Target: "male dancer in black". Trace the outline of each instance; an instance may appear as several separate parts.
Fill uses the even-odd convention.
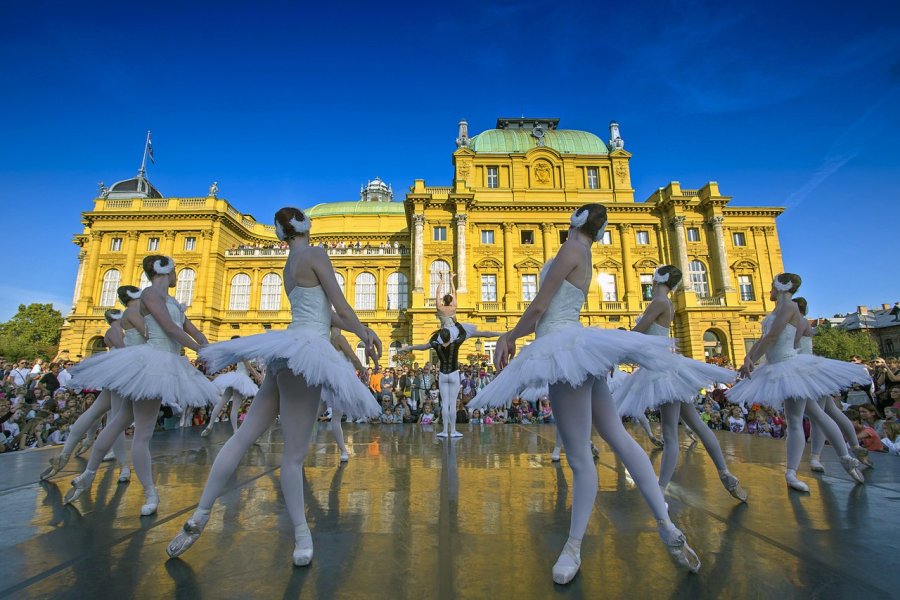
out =
[[[428,343],[400,348],[400,352],[407,352],[413,350],[434,350],[438,358],[439,366],[438,381],[441,400],[441,407],[443,430],[436,435],[440,437],[463,437],[461,433],[456,430],[455,413],[461,384],[459,370],[459,348],[467,338],[486,337],[497,337],[502,334],[495,332],[483,332],[475,330],[468,334],[465,327],[456,321],[452,326],[456,334],[455,339],[452,331],[448,328],[443,328],[433,335]]]

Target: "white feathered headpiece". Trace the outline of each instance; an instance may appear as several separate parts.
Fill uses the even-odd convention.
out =
[[[307,217],[302,221],[297,220],[296,218],[292,217],[289,222],[295,233],[298,234],[308,233],[310,229],[311,225],[310,219]],[[282,241],[286,241],[287,236],[281,224],[276,218],[274,225],[277,238]]]
[[[168,274],[172,272],[174,268],[174,261],[170,257],[166,257],[167,263],[164,267],[162,264],[162,260],[160,259],[155,260],[153,264],[154,273],[159,275]]]
[[[793,286],[792,282],[783,283],[779,281],[778,277],[776,277],[773,282],[775,289],[781,292],[789,292]]]
[[[130,291],[126,291],[126,295],[133,300],[136,300],[140,298],[143,291],[139,289],[135,292]]]
[[[654,272],[653,277],[653,281],[657,283],[667,283],[669,279],[669,273],[665,274],[666,275],[661,274],[660,270],[658,267]]]
[[[587,221],[589,214],[589,209],[583,208],[581,209],[576,209],[570,217],[570,225],[575,228],[581,228]],[[594,241],[599,242],[603,239],[605,230],[608,224],[608,220],[602,224],[597,233]]]

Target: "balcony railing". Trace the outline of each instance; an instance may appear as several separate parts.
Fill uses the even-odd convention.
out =
[[[113,306],[96,306],[92,307],[91,314],[95,316],[103,316],[106,310],[114,308]]]
[[[625,308],[625,303],[620,301],[604,301],[600,304],[603,311],[623,311]]]
[[[409,248],[401,246],[397,248],[367,247],[355,248],[326,248],[326,251],[329,256],[405,256],[409,255]]]
[[[521,301],[517,304],[519,305],[519,310],[522,311],[526,310],[530,305],[532,301]]]
[[[289,253],[287,248],[237,248],[235,249],[228,249],[224,252],[226,257],[262,257],[285,256]]]
[[[698,296],[697,301],[699,306],[710,307],[725,307],[725,298],[721,296],[717,296],[701,297]]]
[[[500,302],[480,302],[476,304],[476,309],[480,312],[497,312],[501,311],[501,306]]]
[[[435,299],[432,297],[426,297],[424,303],[426,308],[435,308]]]

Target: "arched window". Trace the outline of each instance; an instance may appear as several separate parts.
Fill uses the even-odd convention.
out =
[[[148,277],[144,271],[141,271],[139,287],[142,290],[150,286],[151,283]]]
[[[387,303],[386,308],[390,310],[404,309],[408,308],[408,279],[405,274],[398,272],[394,272],[389,275],[387,282]]]
[[[275,273],[269,273],[262,278],[262,285],[260,306],[260,310],[266,310],[275,311],[280,310],[281,306],[282,295],[281,291],[282,285],[281,277]]]
[[[195,271],[186,267],[178,273],[175,298],[179,302],[187,306],[191,306],[195,277]]]
[[[714,357],[724,356],[724,345],[722,340],[717,332],[711,329],[705,331],[703,335],[703,341],[705,358],[708,360]]]
[[[689,263],[689,270],[690,284],[692,288],[699,297],[710,297],[710,290],[706,266],[700,260],[694,260]]]
[[[365,352],[365,342],[360,341],[355,348],[355,352],[360,361],[362,365],[367,365],[367,360]]]
[[[90,341],[87,348],[87,352],[88,356],[91,356],[105,352],[108,349],[102,337],[96,337]]]
[[[114,306],[117,298],[116,291],[119,286],[120,278],[120,274],[118,270],[114,269],[110,269],[104,274],[99,305],[102,306]]]
[[[389,353],[388,362],[389,366],[394,367],[399,366],[395,360],[397,354],[402,345],[401,341],[395,341],[390,344],[389,349]]]
[[[345,295],[345,280],[342,274],[337,272],[335,272],[335,277],[338,284],[340,288],[342,294]]]
[[[376,280],[374,275],[367,272],[363,272],[358,275],[355,281],[355,309],[360,310],[374,310],[376,306]]]
[[[436,260],[430,264],[430,298],[434,298],[439,284],[443,275],[445,294],[450,292],[449,276],[450,272],[450,266],[446,261],[440,260]]]
[[[232,278],[230,295],[229,300],[229,310],[249,310],[251,280],[249,276],[240,272]]]

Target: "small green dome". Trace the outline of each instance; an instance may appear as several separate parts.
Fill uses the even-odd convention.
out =
[[[472,138],[469,147],[477,153],[496,153],[503,154],[524,153],[533,148],[538,147],[538,138],[534,137],[531,131],[526,129],[491,129],[483,132]],[[608,154],[607,145],[593,133],[576,130],[550,130],[544,132],[544,146],[553,149],[562,154]]]
[[[306,211],[310,218],[330,216],[353,215],[405,215],[405,208],[403,202],[372,202],[351,201],[347,202],[340,202],[324,203],[316,205]]]

